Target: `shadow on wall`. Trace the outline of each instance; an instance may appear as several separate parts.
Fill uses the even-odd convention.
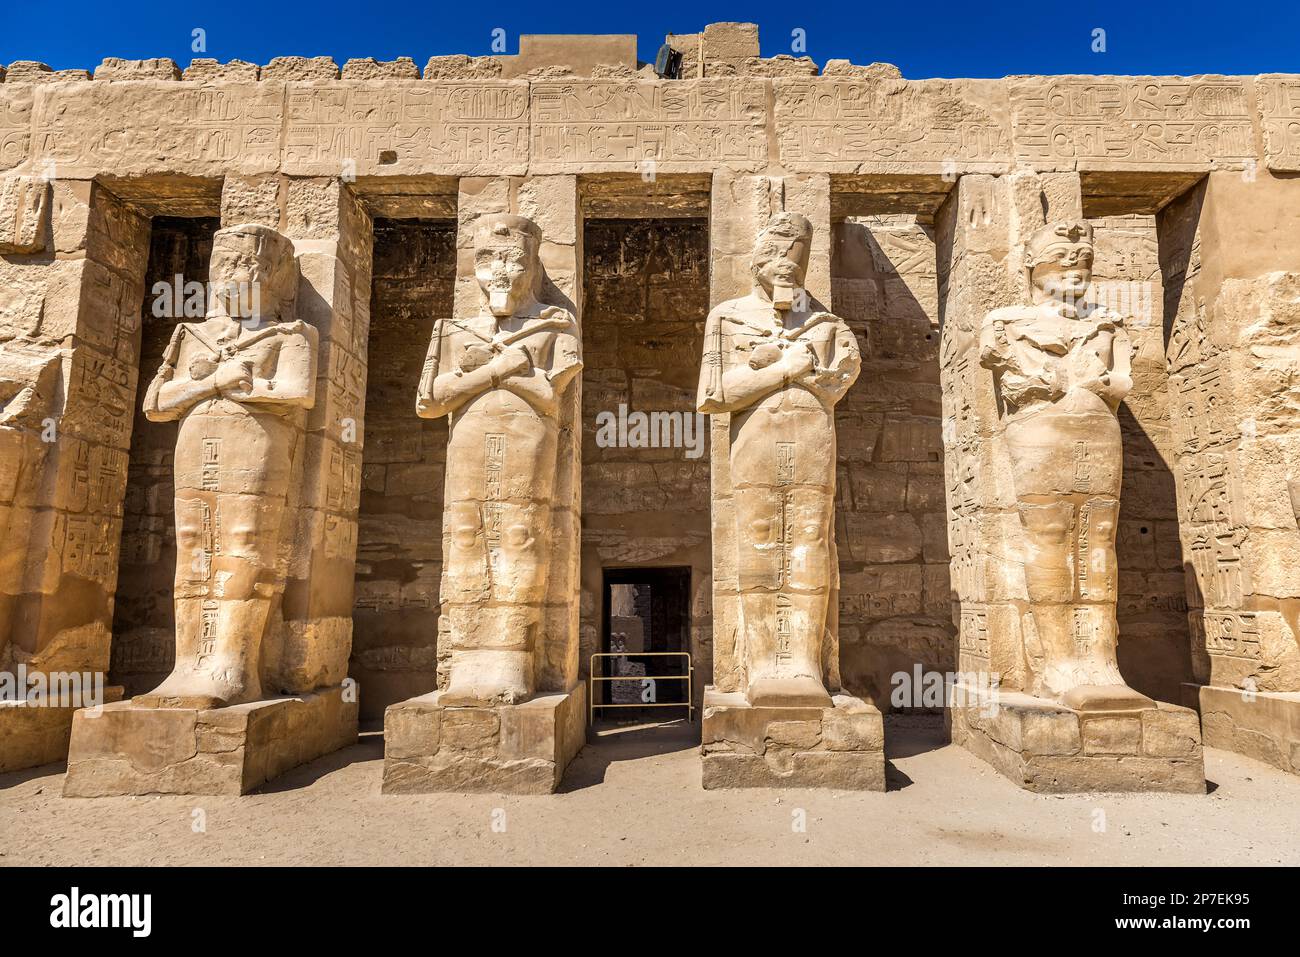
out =
[[[1187,617],[1187,594],[1181,543],[1178,532],[1175,478],[1162,455],[1127,405],[1120,405],[1119,418],[1123,437],[1124,467],[1117,544],[1118,583],[1119,663],[1122,675],[1131,687],[1156,699],[1176,704],[1181,702],[1181,684],[1191,679],[1191,648]]]
[[[834,308],[855,330],[863,356],[863,373],[836,410],[838,438],[837,539],[841,580],[839,600],[841,674],[845,688],[889,712],[893,675],[914,670],[949,672],[956,667],[956,638],[951,616],[943,462],[936,261],[932,230],[906,214],[852,218],[836,225],[832,270]]]

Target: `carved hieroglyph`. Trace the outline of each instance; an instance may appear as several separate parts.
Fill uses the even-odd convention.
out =
[[[464,320],[442,319],[435,326],[417,396],[417,414],[429,418],[449,416],[444,522],[444,609],[450,624],[451,658],[449,684],[440,701],[446,705],[518,704],[529,699],[536,689],[534,653],[544,625],[562,397],[581,368],[581,342],[571,313],[541,303],[540,229],[529,219],[513,214],[482,215],[475,234],[475,275],[482,292],[480,314]]]
[[[1094,235],[1087,222],[1062,220],[1039,228],[1027,242],[1024,264],[1033,304],[995,309],[984,318],[980,342],[980,363],[993,371],[1024,543],[1024,566],[1029,612],[1021,617],[1029,692],[1081,710],[1152,706],[1149,700],[1125,686],[1117,665],[1117,581],[1115,546],[1123,455],[1117,408],[1131,388],[1131,346],[1121,315],[1084,301],[1091,279]]]
[[[144,401],[145,416],[152,421],[180,420],[175,460],[175,510],[178,545],[175,581],[176,665],[171,675],[154,691],[134,699],[137,704],[156,707],[209,708],[255,700],[261,696],[260,652],[270,613],[285,584],[278,557],[282,523],[294,462],[301,448],[304,413],[315,404],[316,329],[293,318],[300,275],[291,242],[270,227],[252,224],[218,230],[213,241],[208,312],[204,322],[178,324]]]
[[[751,295],[721,303],[708,316],[697,407],[706,414],[730,414],[730,472],[736,498],[734,540],[737,553],[741,659],[750,704],[830,707],[824,649],[834,645],[828,634],[828,604],[839,575],[834,545],[836,437],[833,408],[859,375],[860,356],[854,335],[843,320],[818,308],[803,289],[812,235],[810,221],[798,214],[780,213],[773,216],[757,239],[752,261],[753,285]]]

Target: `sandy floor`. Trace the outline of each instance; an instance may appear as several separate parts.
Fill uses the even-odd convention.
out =
[[[547,798],[476,795],[381,796],[379,787],[383,743],[379,733],[366,733],[360,744],[287,774],[257,794],[239,798],[146,797],[84,800],[62,800],[60,765],[0,777],[0,864],[618,864],[1027,864],[1300,865],[1300,778],[1226,752],[1206,750],[1208,796],[1158,795],[1037,796],[1021,791],[959,748],[944,744],[939,727],[903,718],[888,725],[890,791],[884,795],[823,791],[702,791],[699,762],[689,726],[623,729],[605,733],[571,765],[562,793]],[[195,833],[196,809],[206,818],[206,832]]]

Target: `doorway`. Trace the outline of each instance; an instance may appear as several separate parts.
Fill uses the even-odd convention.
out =
[[[688,682],[680,676],[687,674],[686,659],[663,654],[690,651],[690,567],[604,569],[602,651],[620,657],[603,659],[599,674],[642,680],[599,682],[598,703],[632,705],[639,702],[685,704]]]

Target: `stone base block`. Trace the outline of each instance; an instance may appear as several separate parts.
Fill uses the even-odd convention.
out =
[[[1294,774],[1300,774],[1300,693],[1255,692],[1248,694],[1237,688],[1210,686],[1188,683],[1183,685],[1183,703],[1200,711],[1204,744],[1248,756]]]
[[[63,794],[66,798],[153,794],[241,795],[295,767],[357,742],[358,703],[345,700],[341,686],[306,695],[276,698],[215,709],[141,708],[128,701],[106,706],[97,718],[79,710],[74,719]]]
[[[1015,692],[999,692],[990,700],[986,691],[953,685],[948,716],[952,739],[1025,789],[1043,793],[1157,791],[1187,793],[1205,793],[1204,767],[1199,723],[1193,710],[1164,703],[1140,710],[1079,712],[1054,702]]]
[[[548,794],[556,791],[566,767],[586,743],[585,686],[580,683],[568,693],[544,695],[518,705],[482,706],[445,706],[440,703],[441,692],[435,692],[389,706],[385,713],[385,756],[382,792],[388,794],[443,792],[530,794]]]
[[[885,791],[885,770],[883,717],[877,708],[857,698],[844,694],[833,695],[833,707],[754,707],[740,693],[721,693],[709,686],[703,700],[702,744],[703,788],[710,789],[756,787],[835,789]]]
[[[0,701],[0,773],[20,770],[62,761],[67,757],[73,719],[77,706],[63,707],[17,701]],[[104,689],[105,703],[119,701],[122,696],[122,686],[111,686]]]

